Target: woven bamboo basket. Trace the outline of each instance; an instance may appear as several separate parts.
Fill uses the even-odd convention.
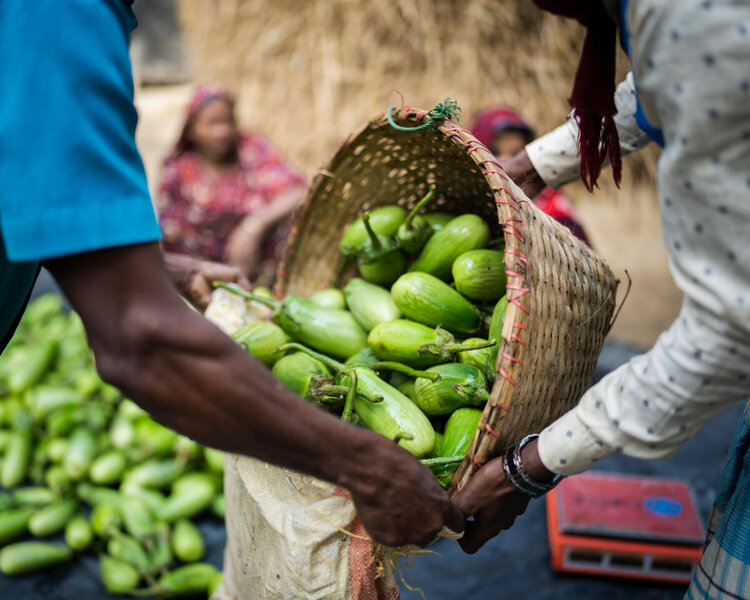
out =
[[[604,260],[557,222],[535,208],[521,190],[510,181],[487,148],[460,126],[448,119],[432,122],[432,127],[413,132],[396,131],[382,115],[348,138],[327,166],[319,172],[295,218],[287,248],[278,273],[276,293],[305,295],[344,282],[354,274],[354,268],[346,266],[337,246],[345,226],[369,209],[396,202],[408,209],[423,196],[433,182],[439,196],[429,209],[481,215],[494,226],[494,235],[504,235],[508,306],[496,368],[498,374],[468,454],[452,479],[450,493],[460,489],[481,465],[527,434],[539,431],[574,406],[591,382],[597,358],[611,325],[618,282]],[[410,128],[428,122],[428,112],[409,107],[392,112],[394,122]]]

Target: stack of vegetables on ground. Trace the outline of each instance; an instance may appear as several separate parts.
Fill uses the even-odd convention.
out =
[[[268,366],[283,384],[304,398],[348,420],[392,438],[432,468],[441,484],[446,486],[469,447],[495,376],[495,366],[505,310],[506,279],[501,240],[490,240],[490,226],[479,215],[418,214],[436,197],[433,185],[427,195],[408,213],[398,205],[382,207],[365,214],[347,227],[339,244],[343,255],[357,263],[360,276],[349,280],[341,290],[329,288],[307,298],[291,295],[277,301],[266,289],[250,293],[222,284],[217,285],[273,308],[272,322],[257,321],[235,332],[234,339]]]
[[[191,519],[207,511],[223,519],[223,453],[207,448],[156,423],[141,409],[98,378],[78,315],[63,313],[59,296],[44,296],[31,303],[0,362],[0,571],[6,575],[22,575],[72,561],[80,552],[98,555],[103,585],[109,592],[164,595],[207,594],[218,585],[221,575],[214,566],[202,562],[205,541]]]

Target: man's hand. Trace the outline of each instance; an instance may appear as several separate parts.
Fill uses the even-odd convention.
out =
[[[534,166],[531,162],[525,149],[512,157],[498,162],[507,174],[526,194],[531,199],[537,196],[546,186],[546,185],[537,172]]]
[[[188,256],[170,253],[164,253],[164,263],[173,282],[183,295],[202,310],[206,308],[210,300],[210,296],[213,289],[212,282],[217,280],[229,283],[235,283],[247,290],[251,289],[250,283],[238,267],[230,265],[196,259]]]
[[[342,482],[350,491],[359,517],[367,532],[374,540],[389,546],[412,544],[426,546],[434,540],[438,532],[445,526],[454,531],[462,532],[464,524],[463,516],[455,509],[446,493],[437,483],[432,472],[391,441],[384,438],[376,446],[374,457],[362,461],[358,472],[347,481]]]
[[[530,498],[518,491],[506,480],[502,465],[502,456],[488,462],[473,476],[467,485],[453,500],[453,505],[467,517],[473,516],[475,520],[466,522],[465,534],[459,543],[464,551],[471,554],[475,553],[489,540],[504,530],[511,527],[517,517],[525,512]],[[522,465],[529,476],[536,481],[543,482],[552,478],[554,474],[546,469],[540,459],[535,440],[523,448],[521,456]]]

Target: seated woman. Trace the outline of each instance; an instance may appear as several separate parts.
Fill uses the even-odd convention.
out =
[[[534,132],[518,113],[506,107],[501,107],[485,111],[477,116],[470,132],[500,160],[505,160],[515,155],[536,137]],[[591,244],[579,220],[574,208],[560,191],[546,187],[533,199],[534,203],[539,209],[570,229],[574,235],[589,245]]]
[[[209,84],[198,89],[188,107],[187,117],[175,149],[166,161],[157,204],[163,236],[163,250],[238,266],[246,276],[259,285],[271,285],[288,234],[289,217],[305,196],[305,183],[303,177],[284,162],[263,138],[239,132],[234,115],[234,98],[226,88],[219,84]]]

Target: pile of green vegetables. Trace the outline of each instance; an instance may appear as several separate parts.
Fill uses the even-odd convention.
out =
[[[0,573],[20,576],[71,561],[80,553],[98,554],[102,583],[112,593],[173,596],[207,594],[218,586],[221,575],[214,566],[202,562],[205,541],[191,519],[207,511],[223,519],[223,453],[205,447],[153,421],[141,408],[101,381],[95,370],[79,316],[63,313],[59,297],[50,294],[31,303],[0,362]],[[27,540],[31,537],[54,541]]]
[[[232,286],[217,285],[273,308],[273,322],[257,321],[238,330],[232,337],[271,369],[274,375],[290,390],[349,421],[390,437],[433,469],[439,482],[446,487],[469,447],[495,377],[495,366],[505,310],[506,279],[501,240],[490,240],[490,226],[478,215],[418,214],[435,196],[435,186],[408,214],[399,205],[386,206],[365,214],[347,227],[340,242],[340,250],[349,259],[356,260],[361,278],[353,278],[341,289],[329,288],[306,298],[290,295],[277,301],[266,288],[247,293]]]

